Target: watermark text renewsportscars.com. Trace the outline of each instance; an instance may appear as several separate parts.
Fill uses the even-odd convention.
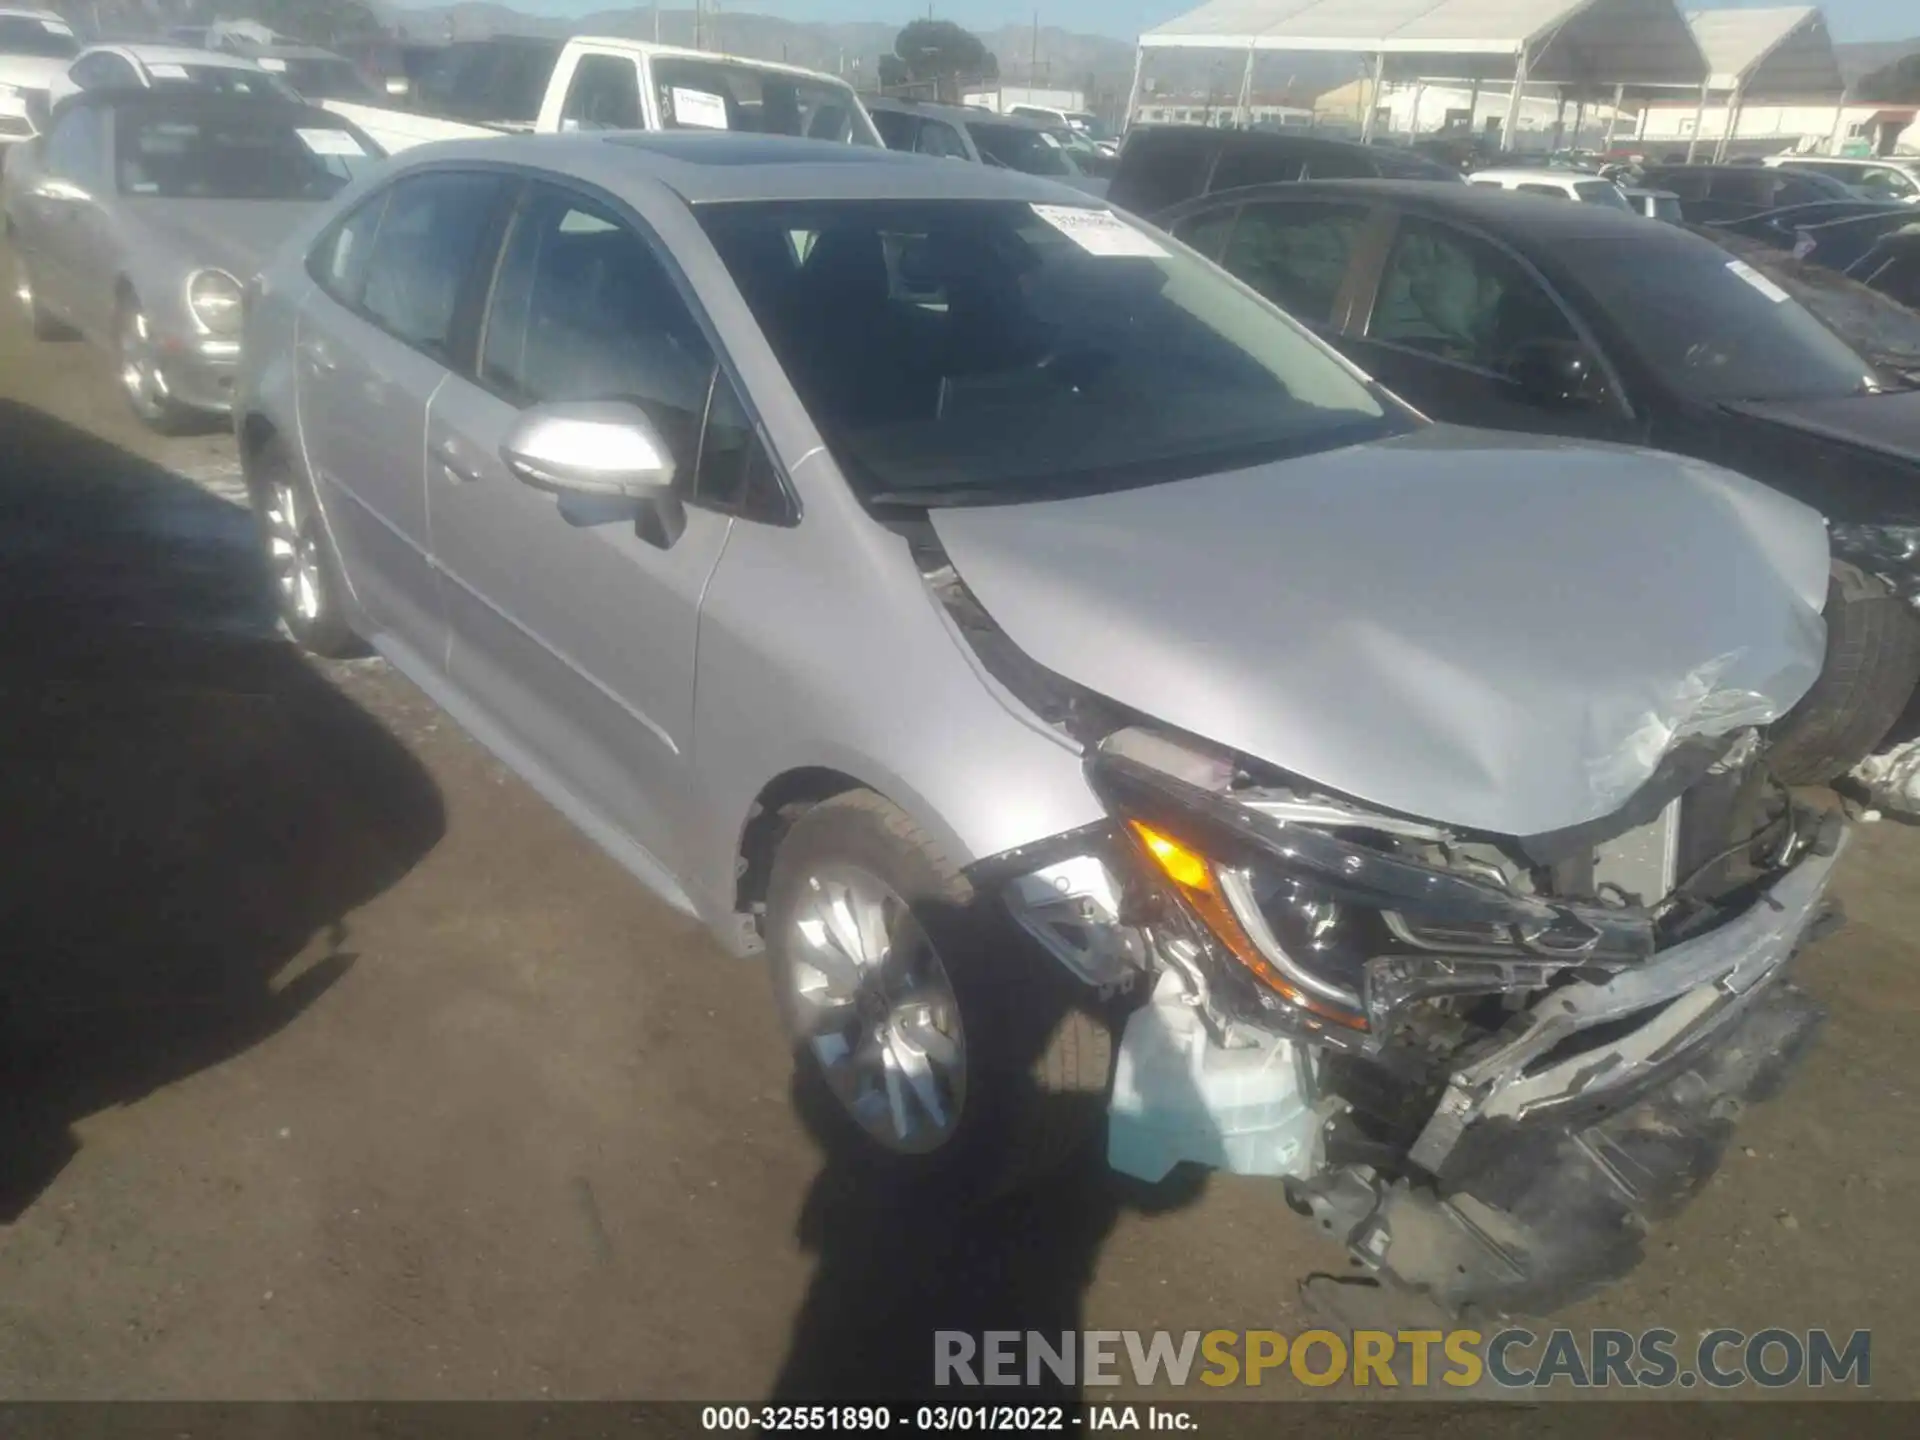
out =
[[[1871,1383],[1871,1331],[1770,1328],[1750,1332],[1720,1327],[1685,1338],[1671,1329],[1532,1330],[1514,1326],[1499,1330],[1327,1330],[1095,1331],[1048,1333],[1030,1331],[934,1332],[933,1379],[939,1387],[1027,1386],[1252,1387],[1290,1385],[1376,1389],[1438,1385],[1466,1389],[1488,1383],[1506,1389],[1578,1388],[1689,1389],[1868,1387]]]

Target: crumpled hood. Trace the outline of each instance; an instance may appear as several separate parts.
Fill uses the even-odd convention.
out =
[[[133,197],[129,201],[131,213],[152,232],[166,237],[180,253],[180,260],[193,267],[218,266],[243,283],[252,277],[285,239],[314,214],[319,202],[295,200],[189,200]]]
[[[1715,466],[1654,452],[1435,426],[1392,440],[1194,480],[1058,502],[934,510],[931,523],[964,582],[1016,645],[1055,673],[1151,716],[1371,804],[1462,828],[1527,836],[1589,821],[1615,811],[1647,780],[1675,739],[1772,721],[1801,699],[1824,663],[1828,546],[1821,517],[1796,501]]]

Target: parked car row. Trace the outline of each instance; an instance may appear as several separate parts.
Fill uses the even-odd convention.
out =
[[[858,100],[826,76],[624,42],[575,40],[518,71],[522,89],[470,137],[382,156],[387,110],[155,88],[83,92],[9,164],[0,201],[35,332],[73,328],[111,350],[135,411],[162,426],[197,408],[229,411],[285,625],[314,652],[384,654],[652,890],[768,969],[806,1087],[838,1121],[846,1157],[903,1194],[989,1196],[1062,1162],[1104,1128],[1110,1163],[1151,1181],[1188,1162],[1271,1176],[1365,1267],[1452,1310],[1551,1307],[1633,1264],[1645,1234],[1712,1173],[1738,1105],[1772,1088],[1818,1019],[1786,964],[1833,919],[1824,899],[1845,826],[1785,786],[1858,745],[1920,665],[1903,587],[1919,529],[1897,482],[1913,391],[1726,250],[1611,206],[1496,192],[1384,147],[1257,148],[1234,133],[1138,132],[1122,152],[1111,199],[1000,163],[931,164],[930,123],[949,124],[983,162],[985,119],[908,106],[917,155],[881,147]]]

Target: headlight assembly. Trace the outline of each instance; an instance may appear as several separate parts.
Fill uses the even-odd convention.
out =
[[[1266,815],[1222,792],[1201,789],[1125,756],[1106,752],[1089,763],[1094,785],[1127,826],[1148,866],[1213,942],[1261,985],[1267,1009],[1288,1008],[1317,1029],[1375,1030],[1392,1008],[1421,996],[1498,991],[1519,980],[1535,986],[1567,968],[1629,964],[1654,953],[1654,919],[1645,909],[1562,902],[1511,890],[1497,881],[1429,865],[1348,836]]]
[[[190,310],[197,322],[211,335],[228,338],[238,335],[241,329],[244,300],[243,288],[234,277],[219,269],[204,269],[195,273],[188,282],[187,297]]]

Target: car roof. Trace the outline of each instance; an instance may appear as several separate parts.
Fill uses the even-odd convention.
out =
[[[967,165],[870,146],[732,132],[668,131],[523,135],[446,142],[403,153],[393,162],[402,169],[437,163],[476,162],[535,166],[610,187],[635,179],[660,183],[690,204],[766,200],[930,200],[1019,201],[1087,206],[1096,203],[1085,192],[997,167]]]
[[[177,64],[255,70],[259,68],[251,59],[234,54],[172,44],[132,41],[128,42],[104,42],[86,47],[81,56],[97,52],[112,52],[128,56],[145,64]]]
[[[50,9],[34,7],[23,7],[0,5],[0,17],[58,21],[63,24],[68,24],[63,17]]]
[[[1449,216],[1497,234],[1523,247],[1533,242],[1549,243],[1571,238],[1612,238],[1645,243],[1685,232],[1613,206],[1568,203],[1563,199],[1535,196],[1491,186],[1441,185],[1419,180],[1345,179],[1275,183],[1242,190],[1217,192],[1206,200],[1352,200],[1358,197],[1392,203],[1405,211]],[[1182,213],[1207,207],[1197,200],[1177,208]]]
[[[1597,180],[1602,178],[1592,172],[1546,167],[1487,167],[1472,172],[1468,177],[1470,182],[1496,177],[1521,182],[1543,182],[1559,184],[1571,183],[1583,180]]]
[[[246,44],[243,50],[232,52],[250,59],[266,58],[283,59],[345,59],[336,52],[318,46],[294,42],[277,42],[266,45]]]
[[[267,114],[300,118],[334,127],[350,128],[350,121],[322,107],[271,94],[243,95],[195,87],[132,88],[110,87],[80,92],[61,103],[60,112],[79,107],[135,111],[146,110],[165,112],[223,112]]]
[[[1043,132],[1048,128],[1021,116],[1000,114],[982,107],[925,102],[895,98],[881,98],[864,102],[870,111],[921,115],[958,124],[986,123]]]

